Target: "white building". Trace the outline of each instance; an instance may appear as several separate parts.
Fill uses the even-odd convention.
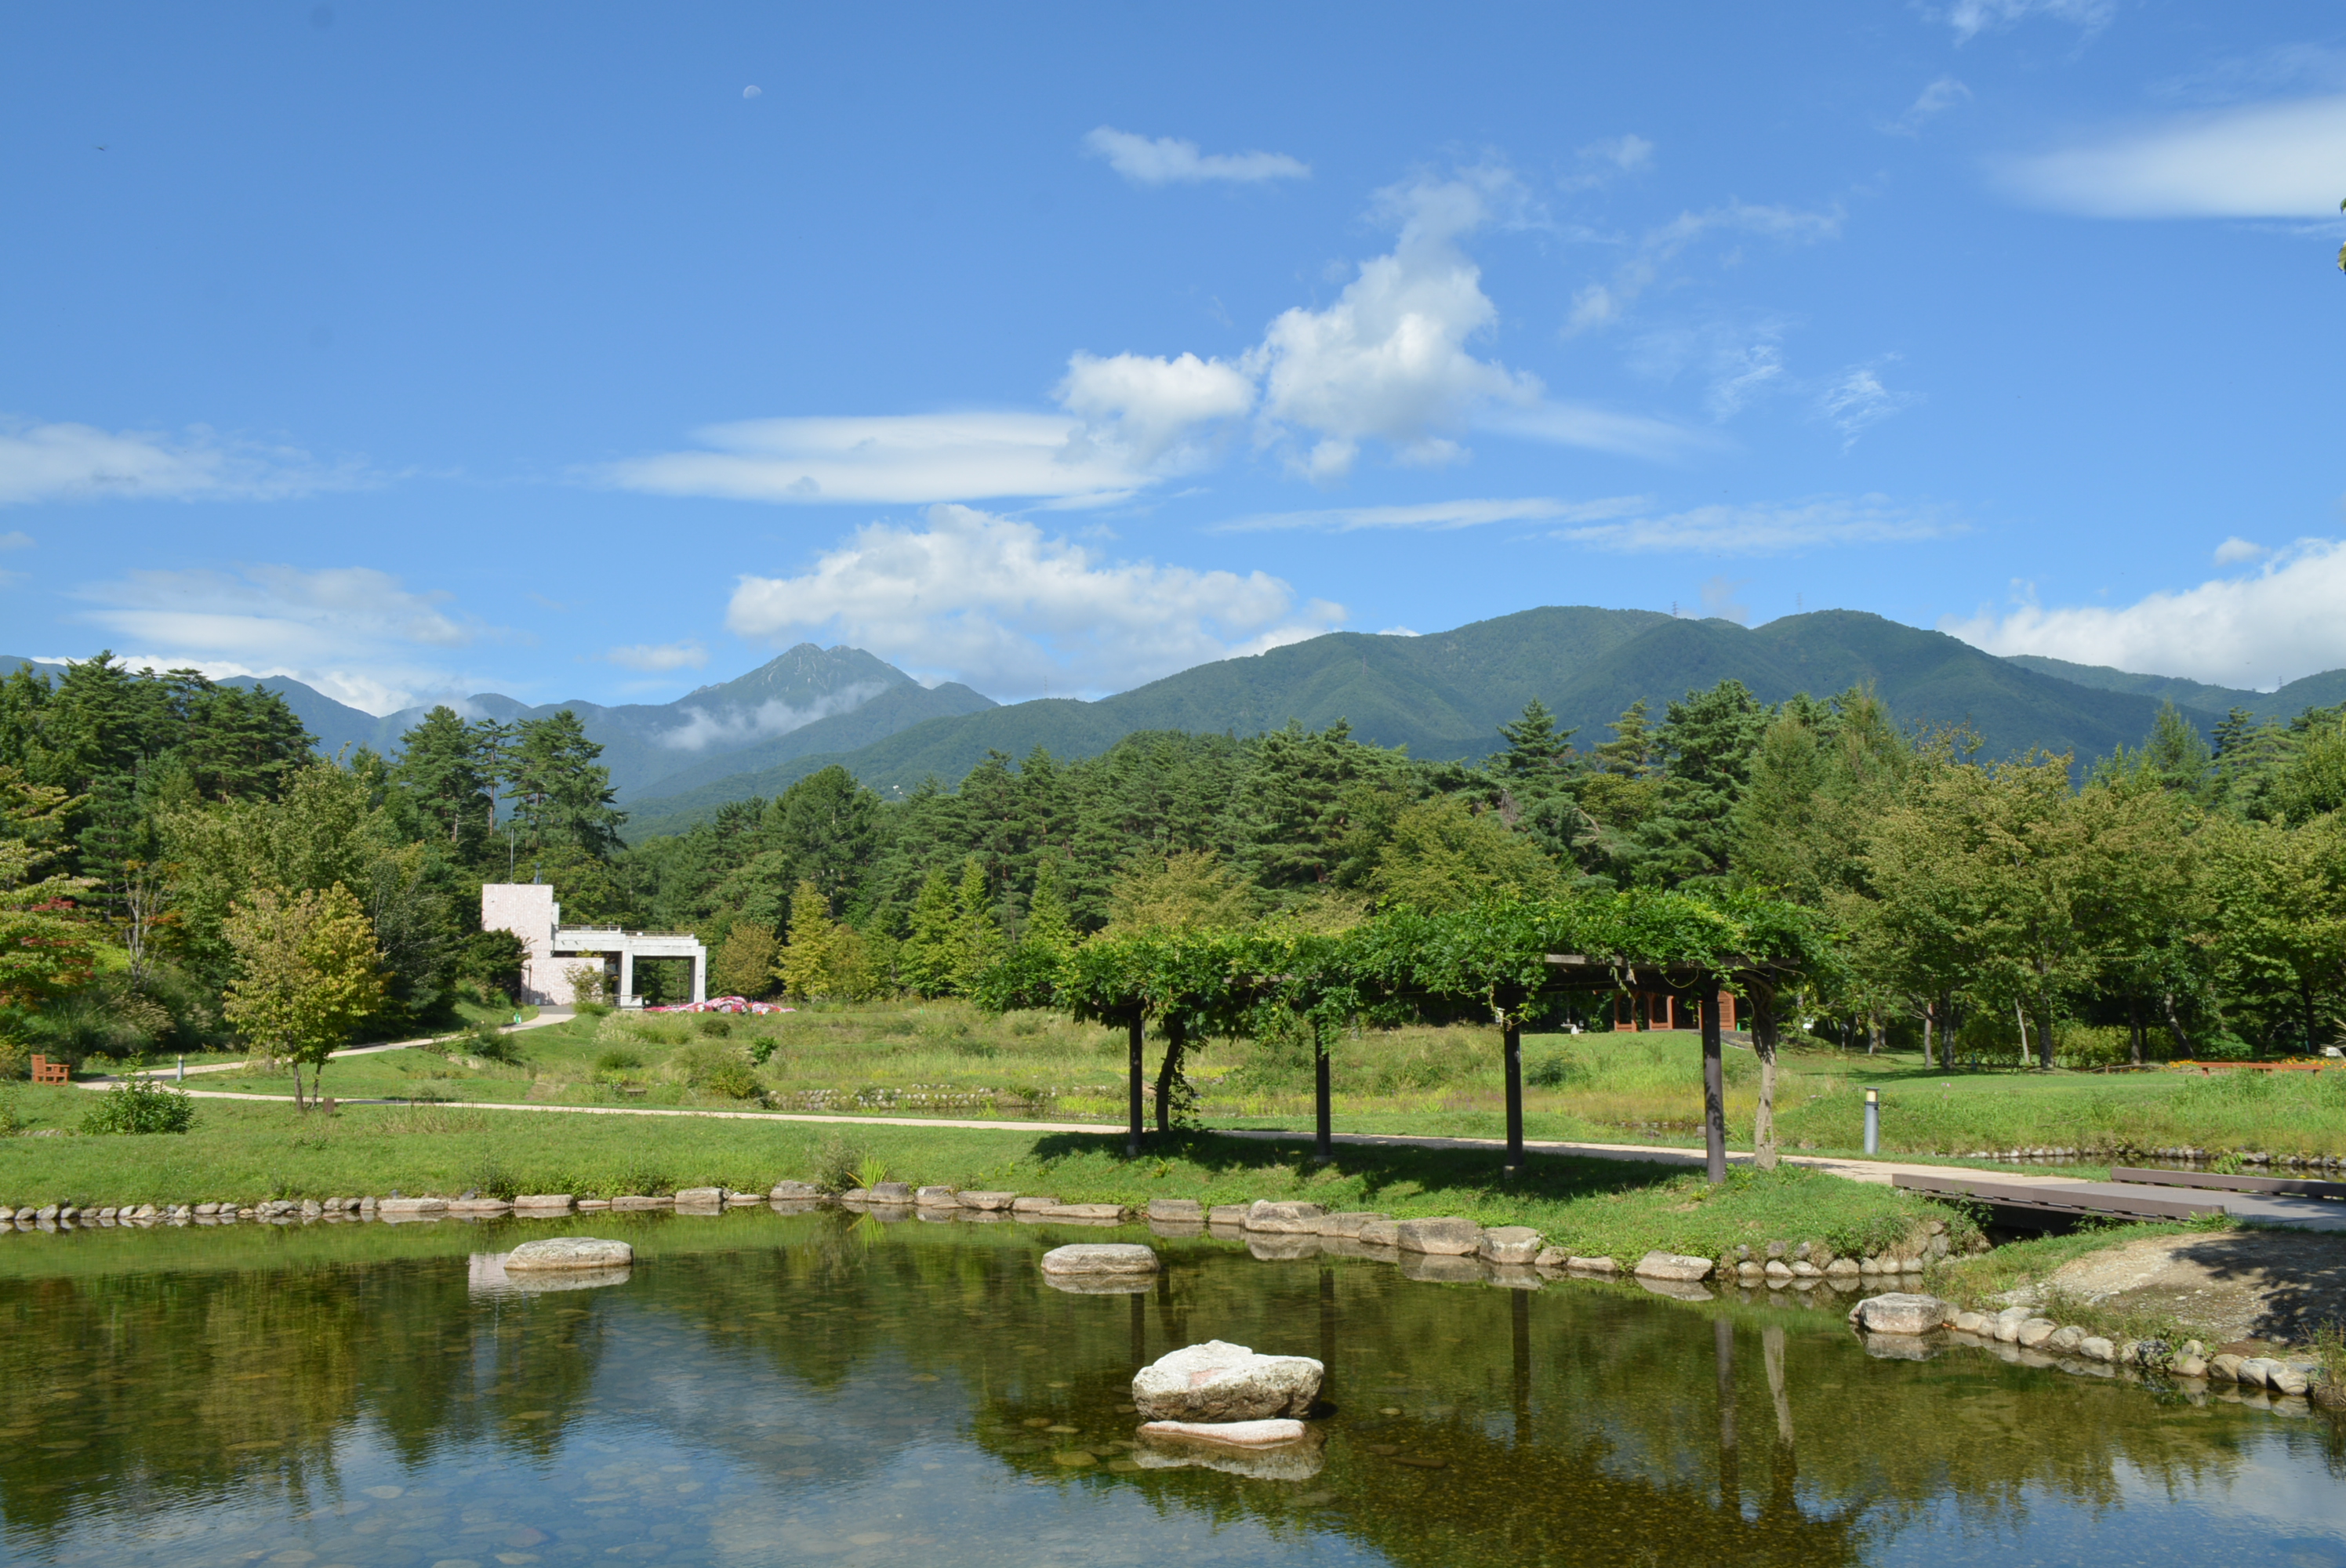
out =
[[[643,1005],[636,992],[636,962],[643,959],[690,959],[692,965],[691,1001],[706,1001],[708,952],[694,934],[629,932],[617,927],[565,926],[550,884],[484,884],[481,921],[483,929],[512,931],[525,946],[521,1001],[543,1006],[569,1006],[577,1001],[573,972],[585,965],[605,973],[607,991],[625,1008]]]

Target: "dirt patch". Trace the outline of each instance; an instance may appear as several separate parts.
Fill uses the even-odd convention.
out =
[[[2148,1237],[2069,1261],[2053,1274],[2049,1285],[2115,1308],[2165,1312],[2223,1341],[2260,1340],[2302,1344],[2320,1323],[2346,1319],[2346,1236],[2320,1233],[2244,1230],[2200,1235]]]

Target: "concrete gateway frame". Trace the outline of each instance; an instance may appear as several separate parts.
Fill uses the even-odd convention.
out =
[[[643,959],[689,959],[692,965],[692,1002],[707,1000],[708,952],[694,933],[630,932],[619,927],[565,926],[550,884],[484,884],[482,889],[481,928],[511,932],[523,942],[526,953],[522,969],[522,1001],[542,1006],[572,1006],[579,999],[569,972],[582,962],[617,960],[617,1001],[622,1008],[643,1005],[636,993],[635,964]]]

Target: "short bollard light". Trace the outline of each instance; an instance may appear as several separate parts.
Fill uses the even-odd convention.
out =
[[[1879,1094],[1878,1089],[1869,1088],[1865,1091],[1863,1150],[1867,1155],[1873,1155],[1879,1153],[1880,1124],[1880,1111]]]

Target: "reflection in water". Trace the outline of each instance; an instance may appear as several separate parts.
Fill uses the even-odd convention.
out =
[[[517,1227],[421,1227],[9,1237],[0,1253],[0,1562],[204,1564],[844,1563],[1389,1563],[1397,1564],[2006,1563],[2010,1560],[2346,1563],[2341,1510],[2266,1506],[2268,1499],[2334,1497],[2342,1463],[2336,1427],[1953,1354],[1927,1363],[1871,1359],[1831,1311],[1665,1301],[1622,1286],[1559,1281],[1536,1289],[1412,1280],[1387,1264],[1324,1256],[1267,1262],[1210,1237],[1156,1239],[1168,1266],[1137,1292],[1069,1295],[1043,1284],[1035,1259],[1063,1236],[1028,1226],[876,1226],[838,1214],[600,1217],[579,1227],[636,1243],[633,1272],[597,1288],[517,1290],[495,1262]],[[1137,1364],[1209,1337],[1323,1359],[1330,1413],[1303,1451],[1264,1457],[1138,1445],[1127,1384]]]

